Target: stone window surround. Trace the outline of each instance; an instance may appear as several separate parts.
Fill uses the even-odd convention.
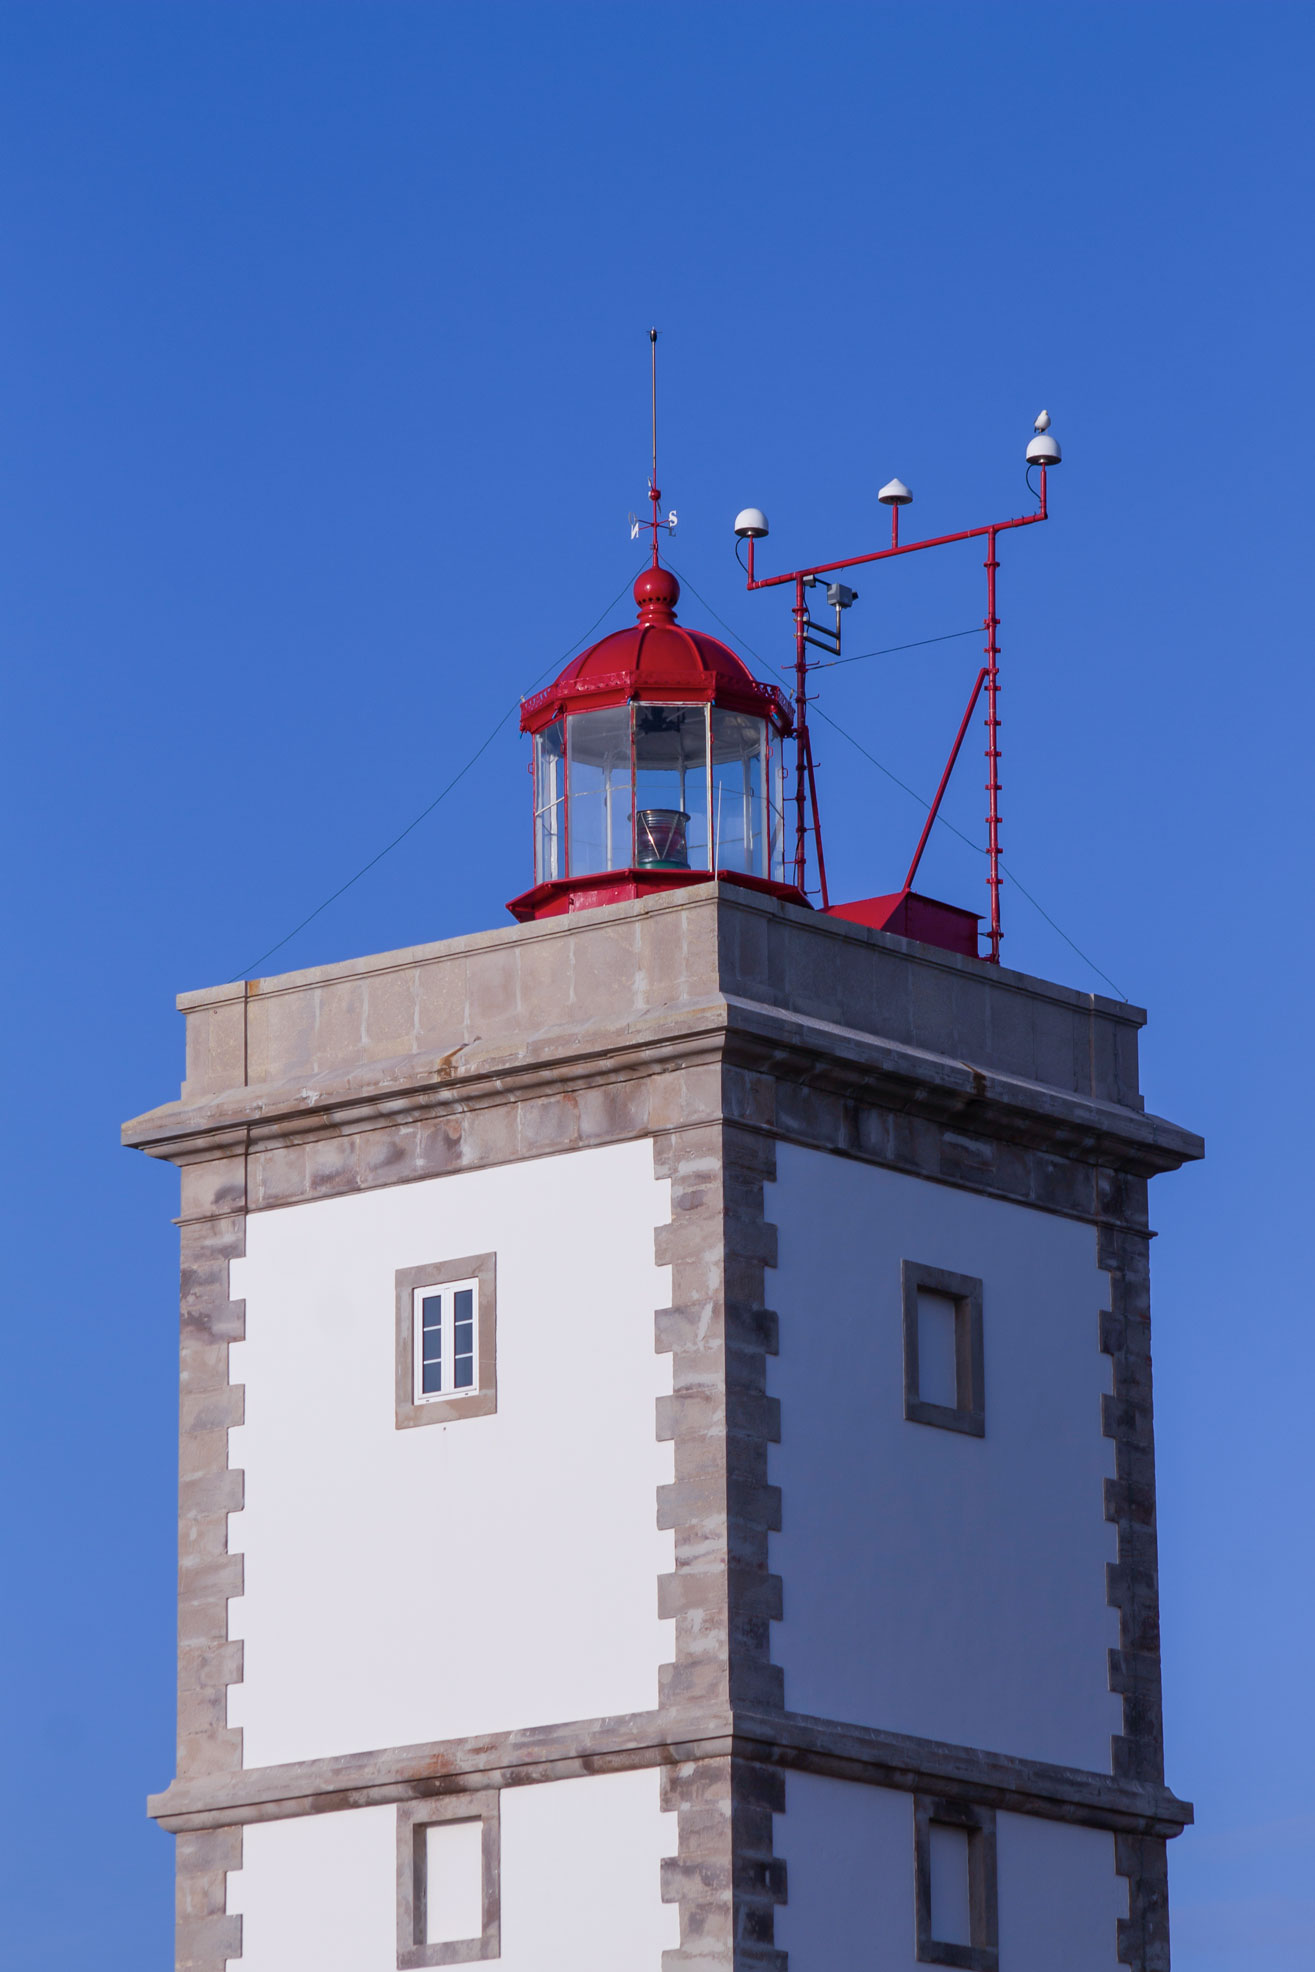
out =
[[[496,1413],[496,1255],[483,1253],[395,1271],[396,1320],[396,1428],[401,1429],[419,1425],[440,1424]],[[417,1402],[415,1398],[415,1347],[414,1318],[416,1290],[472,1280],[478,1281],[478,1387],[471,1391]]]
[[[500,1795],[495,1789],[398,1803],[397,1815],[397,1964],[400,1972],[494,1959],[500,1956]],[[482,1824],[483,1924],[480,1938],[431,1944],[424,1942],[426,1881],[425,1830],[438,1823],[479,1820]]]
[[[983,1282],[979,1279],[906,1259],[901,1261],[904,1365],[904,1413],[906,1420],[979,1437],[985,1436],[983,1316]],[[919,1394],[918,1291],[922,1290],[943,1296],[955,1302],[956,1393],[959,1400],[954,1408],[924,1401]]]
[[[998,1972],[998,1949],[996,1833],[995,1810],[962,1800],[918,1795],[914,1799],[915,1862],[916,1954],[918,1962],[961,1968],[961,1972]],[[968,1946],[933,1939],[931,1928],[932,1900],[930,1831],[933,1823],[964,1830],[968,1836],[969,1900],[972,1943]]]

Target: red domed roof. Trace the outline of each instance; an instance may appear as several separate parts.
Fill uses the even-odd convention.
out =
[[[569,663],[553,684],[522,702],[521,731],[537,732],[562,714],[638,701],[678,703],[711,702],[720,707],[770,718],[782,734],[793,727],[789,708],[777,687],[760,683],[727,645],[712,637],[677,624],[674,613],[681,586],[670,571],[657,565],[642,572],[633,586],[639,614],[636,624],[607,636]]]

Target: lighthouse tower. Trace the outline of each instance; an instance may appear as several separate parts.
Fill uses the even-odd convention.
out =
[[[1149,1324],[1147,1179],[1200,1153],[1196,1137],[1144,1111],[1137,1078],[1138,1009],[1013,971],[965,946],[962,911],[923,910],[820,909],[795,879],[787,770],[801,714],[717,640],[681,624],[677,580],[657,565],[636,582],[637,622],[588,651],[523,709],[534,758],[536,866],[510,927],[183,996],[188,1060],[181,1097],[125,1126],[126,1142],[180,1167],[182,1260],[178,1774],[149,1810],[178,1840],[178,1967],[197,1972],[378,1972],[489,1961],[515,1972],[904,1972],[926,1963],[992,1972],[1165,1972],[1165,1844],[1191,1816],[1162,1776]]]

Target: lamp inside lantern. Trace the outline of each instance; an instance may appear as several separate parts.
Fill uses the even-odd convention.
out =
[[[645,869],[689,869],[689,855],[686,832],[690,817],[687,811],[663,808],[640,809],[636,815],[636,866]]]

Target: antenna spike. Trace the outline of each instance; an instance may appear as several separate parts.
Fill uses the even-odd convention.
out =
[[[656,359],[657,341],[659,332],[655,326],[649,329],[651,356],[651,388],[652,434],[651,469],[649,492],[652,509],[652,567],[659,567],[658,537],[660,522],[659,506],[660,496],[657,474],[657,412]]]

